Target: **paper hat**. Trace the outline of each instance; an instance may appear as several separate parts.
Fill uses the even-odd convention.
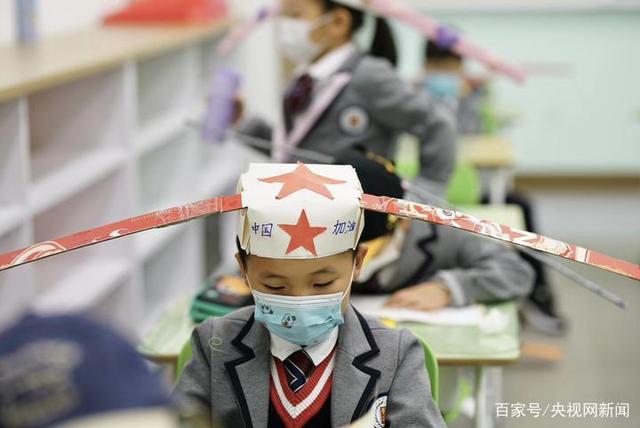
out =
[[[44,242],[0,255],[0,272],[12,268],[44,258],[152,229],[170,226],[215,214],[247,208],[245,225],[249,226],[248,230],[242,229],[241,235],[246,247],[255,254],[268,254],[272,257],[316,257],[333,254],[353,247],[363,226],[361,214],[351,203],[359,202],[360,209],[368,210],[455,228],[595,267],[640,281],[640,265],[613,257],[579,246],[456,211],[394,198],[363,194],[357,199],[359,184],[351,167],[293,165],[256,165],[241,181],[244,191],[239,194],[218,197],[147,214]],[[273,223],[272,232],[276,229],[278,244],[273,247],[250,237],[252,222]],[[332,242],[333,218],[338,220],[338,231],[348,230],[347,221],[357,221],[356,231],[349,231]],[[283,203],[284,211],[290,206],[295,207],[289,217],[269,212],[278,203]],[[258,194],[262,189],[276,201],[269,201]],[[324,204],[322,210],[316,207],[322,200]],[[308,234],[298,233],[306,229]]]
[[[292,259],[325,257],[356,248],[364,223],[364,218],[360,204],[362,190],[355,170],[350,166],[320,165],[307,165],[306,164],[251,164],[248,171],[240,177],[238,186],[245,208],[239,215],[237,235],[242,247],[247,253],[263,257]]]

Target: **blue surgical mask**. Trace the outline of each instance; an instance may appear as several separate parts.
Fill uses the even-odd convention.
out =
[[[302,346],[309,346],[319,343],[325,338],[336,328],[344,323],[344,318],[342,312],[342,303],[350,288],[355,268],[355,263],[349,286],[344,292],[322,295],[300,296],[285,296],[262,293],[253,289],[247,280],[252,292],[255,302],[255,317],[256,321],[263,323],[270,332],[289,342]]]
[[[427,74],[424,83],[424,89],[434,98],[439,99],[456,98],[459,96],[462,82],[460,77],[456,74],[452,73],[438,72]]]

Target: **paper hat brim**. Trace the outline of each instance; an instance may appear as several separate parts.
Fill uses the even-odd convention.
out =
[[[616,258],[588,249],[533,233],[521,230],[459,212],[399,199],[363,194],[361,202],[362,208],[375,211],[451,227],[567,259],[640,281],[640,265]],[[223,196],[186,205],[155,212],[33,245],[29,247],[0,255],[0,271],[12,268],[59,254],[152,229],[171,226],[218,213],[233,211],[243,208],[242,195]]]

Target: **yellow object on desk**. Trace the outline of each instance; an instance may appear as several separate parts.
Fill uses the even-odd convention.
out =
[[[502,137],[485,135],[478,135],[476,136],[468,136],[463,138],[461,143],[460,154],[461,161],[480,169],[498,168],[511,167],[514,163],[515,159],[513,147],[510,141]]]

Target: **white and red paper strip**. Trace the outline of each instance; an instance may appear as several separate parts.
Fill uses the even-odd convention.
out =
[[[442,47],[448,48],[462,56],[473,59],[484,64],[489,68],[503,74],[520,83],[526,80],[527,75],[523,67],[512,62],[492,51],[474,43],[466,37],[461,36],[429,16],[419,12],[401,0],[335,0],[343,4],[362,9],[367,9],[375,14],[389,18],[394,18],[419,32]]]
[[[148,230],[170,226],[218,213],[236,210],[242,208],[242,201],[241,194],[218,197],[143,215],[131,218],[52,240],[38,243],[26,248],[0,255],[0,271],[59,254],[123,237]]]
[[[456,211],[399,199],[363,194],[360,201],[361,207],[365,209],[456,228],[578,262],[595,267],[640,281],[640,265],[612,257],[589,249],[534,233],[515,229],[509,226],[482,219]],[[167,227],[214,214],[238,210],[244,207],[241,194],[219,197],[143,215],[56,239],[35,244],[27,248],[0,255],[0,271],[26,264],[44,258],[156,228]]]
[[[627,261],[622,260],[582,247],[530,232],[516,229],[509,226],[482,219],[450,209],[445,209],[395,198],[381,197],[364,194],[361,201],[361,206],[365,209],[452,227],[492,238],[585,264],[640,281],[640,266]]]

